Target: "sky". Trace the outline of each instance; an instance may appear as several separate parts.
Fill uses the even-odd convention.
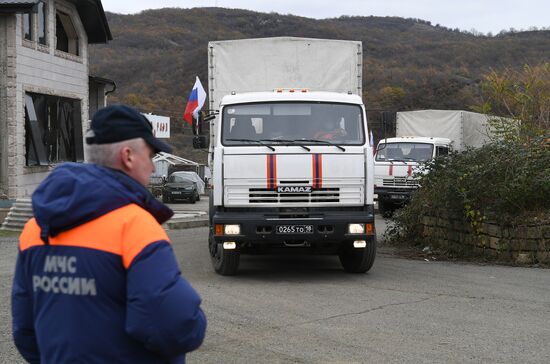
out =
[[[550,0],[339,0],[335,1],[317,0],[157,0],[153,2],[149,0],[101,0],[105,11],[126,14],[131,14],[153,8],[176,7],[183,8],[206,7],[215,7],[247,9],[262,12],[274,12],[286,15],[290,14],[318,19],[338,17],[342,15],[359,16],[395,16],[407,18],[416,18],[429,21],[434,25],[438,24],[450,28],[457,28],[468,31],[475,30],[486,34],[490,32],[496,34],[502,30],[528,30],[533,27],[550,27]]]

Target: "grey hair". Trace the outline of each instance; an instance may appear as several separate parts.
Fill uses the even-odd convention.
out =
[[[113,167],[116,165],[118,152],[122,148],[127,146],[133,149],[138,149],[144,147],[145,141],[141,138],[133,138],[135,139],[130,139],[119,142],[106,144],[86,144],[85,147],[86,162],[91,163],[106,167]],[[93,131],[88,131],[87,136],[93,136]]]

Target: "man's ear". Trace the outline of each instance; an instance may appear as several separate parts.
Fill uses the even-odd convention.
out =
[[[120,160],[124,169],[127,170],[132,170],[133,165],[132,160],[133,162],[133,157],[131,148],[127,146],[121,148],[119,154],[120,152]]]

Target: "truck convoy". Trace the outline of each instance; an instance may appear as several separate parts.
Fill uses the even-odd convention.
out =
[[[216,272],[225,276],[237,273],[241,254],[283,253],[336,254],[347,272],[367,272],[373,264],[376,252],[373,199],[374,175],[373,148],[369,146],[366,114],[362,99],[362,42],[284,37],[210,42],[208,46],[209,93],[209,109],[216,110],[217,116],[209,120],[210,138],[207,144],[204,135],[194,146],[209,144],[209,163],[213,172],[209,215],[210,223],[208,242],[211,259]]]
[[[435,157],[448,154],[451,149],[460,152],[470,147],[479,147],[489,139],[487,115],[472,112],[447,110],[421,110],[406,112],[396,112],[396,137],[384,139],[379,142],[375,158],[375,192],[380,213],[387,216],[395,209],[410,199],[413,192],[419,187],[418,180],[424,164]]]

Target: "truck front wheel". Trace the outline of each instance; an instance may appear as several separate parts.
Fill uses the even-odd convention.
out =
[[[354,248],[352,242],[346,243],[339,253],[339,259],[345,271],[351,273],[365,273],[371,268],[374,262],[376,254],[376,239],[367,240],[367,246],[364,248]]]
[[[209,248],[212,264],[216,273],[227,276],[230,275],[235,275],[238,269],[240,258],[240,252],[237,250],[227,250],[223,249],[222,243],[216,243],[211,230],[209,233]]]

